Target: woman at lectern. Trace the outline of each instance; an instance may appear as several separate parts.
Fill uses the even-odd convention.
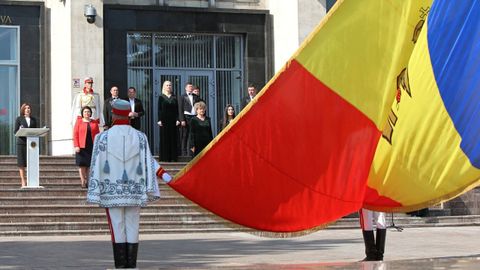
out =
[[[38,124],[37,119],[31,116],[31,106],[27,103],[22,103],[20,110],[20,116],[16,118],[14,134],[21,128],[37,128]],[[26,137],[17,137],[16,141],[17,155],[17,164],[19,168],[19,172],[21,180],[21,187],[25,187],[27,185],[25,175],[25,167],[27,166],[26,143]]]

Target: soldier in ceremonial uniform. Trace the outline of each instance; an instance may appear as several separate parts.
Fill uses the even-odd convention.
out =
[[[359,212],[360,219],[360,223],[362,230],[365,247],[366,258],[363,259],[363,261],[382,261],[384,256],[385,245],[386,237],[386,221],[384,212],[378,212],[362,208]],[[376,238],[374,232],[374,223],[375,221],[376,233]]]
[[[82,108],[86,106],[90,107],[92,111],[91,120],[98,120],[99,126],[103,127],[105,123],[100,102],[100,98],[99,94],[94,92],[92,87],[93,83],[92,77],[86,77],[84,80],[84,87],[82,91],[76,94],[73,101],[72,110],[72,126],[74,126],[79,115],[81,118],[82,116],[80,113]]]
[[[112,105],[112,127],[96,136],[93,149],[91,168],[87,197],[87,201],[106,208],[107,217],[112,238],[115,268],[135,268],[137,259],[139,232],[140,208],[147,205],[147,202],[159,199],[160,195],[157,179],[158,176],[167,182],[171,180],[170,175],[165,172],[151,155],[146,135],[142,132],[135,129],[129,125],[129,114],[132,110],[128,101],[117,99]]]

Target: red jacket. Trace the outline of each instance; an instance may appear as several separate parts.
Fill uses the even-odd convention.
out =
[[[74,127],[73,136],[74,147],[76,147],[85,148],[87,131],[87,125],[90,125],[92,140],[93,141],[95,137],[99,132],[99,129],[98,120],[92,120],[89,122],[84,122],[81,117],[78,117]]]

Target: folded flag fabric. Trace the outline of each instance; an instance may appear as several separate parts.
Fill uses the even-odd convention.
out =
[[[217,136],[208,147],[180,172],[169,185],[195,203],[232,222],[255,229],[276,232],[299,232],[320,227],[357,210],[363,206],[368,178],[376,150],[386,124],[397,89],[397,77],[408,63],[418,35],[425,21],[431,2],[427,0],[366,0],[362,1],[338,1],[331,11],[285,66],[267,85],[227,129]]]

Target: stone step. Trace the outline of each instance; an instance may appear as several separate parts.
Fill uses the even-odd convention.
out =
[[[0,223],[0,236],[16,236],[39,235],[87,235],[108,234],[107,225],[104,221],[91,223],[87,222],[79,223],[69,223],[49,222],[40,224],[34,223],[30,224],[20,223],[12,223],[10,224]],[[273,237],[281,237],[281,234],[257,232],[250,229],[234,225],[228,222],[223,223],[213,222],[155,222],[141,221],[140,230],[141,234],[156,233],[180,233],[227,232],[240,231],[249,232],[255,234],[262,234]],[[438,223],[428,223],[428,220],[421,224],[415,223],[396,224],[402,228],[423,227],[450,226],[455,226],[455,227],[468,225],[469,226],[475,225],[480,226],[480,218],[478,215],[475,219],[470,219],[468,224],[452,220],[443,220]],[[345,224],[338,224],[338,222],[329,226],[325,229],[350,229],[359,228],[358,219],[352,218]]]
[[[78,168],[70,169],[45,169],[43,168],[39,170],[39,174],[40,178],[45,178],[58,176],[69,177],[79,177],[79,175]],[[4,179],[7,178],[12,178],[19,179],[19,173],[18,168],[14,168],[16,169],[4,169],[0,170],[0,174]],[[167,168],[166,170],[169,174],[174,175],[180,171],[181,170]]]
[[[387,217],[387,225],[390,226],[394,225],[401,227],[425,227],[448,226],[453,226],[454,223],[456,227],[457,226],[473,226],[480,225],[480,215],[451,216],[420,217],[413,217],[406,215],[400,215],[394,216],[393,223],[391,219]],[[355,228],[359,226],[358,218],[343,218],[328,227],[341,229],[346,228]]]
[[[72,185],[76,185],[80,183],[80,179],[77,173],[76,175],[68,176],[59,176],[41,177],[39,181],[42,186],[45,185],[63,185],[67,186]],[[0,176],[0,187],[3,185],[15,185],[15,186],[20,183],[20,179],[17,175],[17,177],[5,176]],[[163,181],[159,181],[157,182],[161,185],[159,186],[166,185]]]
[[[40,164],[40,168],[51,168],[60,167],[64,168],[73,169],[78,168],[75,163],[75,161],[71,162],[68,162],[60,161],[58,162],[41,162]],[[7,169],[15,169],[19,167],[17,167],[17,163],[16,161],[14,162],[0,162],[0,170]]]
[[[48,230],[34,231],[30,230],[20,231],[0,231],[0,236],[4,237],[25,236],[61,236],[73,235],[77,236],[86,235],[108,235],[110,232],[106,229],[97,229],[93,230]],[[178,228],[168,229],[160,228],[150,229],[146,229],[140,228],[140,234],[150,234],[187,233],[213,233],[230,232],[249,231],[245,229],[232,228],[228,227],[222,227],[220,228],[193,228],[195,229],[188,228],[184,228],[176,229]]]
[[[41,165],[75,165],[75,157],[57,157],[45,156],[41,156],[39,161]],[[14,158],[4,158],[0,157],[0,166],[6,165],[17,166],[17,161],[16,157]],[[176,167],[178,168],[183,167],[189,162],[159,162],[162,166],[167,167]],[[154,158],[158,161],[158,156]]]
[[[31,222],[9,223],[0,223],[0,232],[9,231],[48,231],[61,230],[59,231],[68,230],[89,230],[108,229],[107,223],[105,217],[103,220],[98,222]],[[140,227],[143,229],[182,229],[211,228],[213,227],[218,228],[222,228],[226,226],[227,222],[222,222],[210,220],[202,221],[144,221],[140,220]]]
[[[72,154],[73,155],[56,156],[40,155],[39,159],[41,163],[42,162],[64,162],[75,161],[75,156]],[[14,155],[0,155],[0,163],[6,162],[7,163],[12,163],[17,161],[17,157]],[[182,160],[181,160],[177,162],[159,162],[162,164],[185,164],[189,162],[191,158],[186,157],[182,157]],[[154,157],[158,162],[159,158],[158,156],[154,156]]]
[[[55,188],[46,188],[44,185],[44,188],[14,188],[4,189],[0,190],[0,198],[7,197],[22,197],[26,198],[35,197],[49,196],[54,198],[62,196],[75,197],[86,197],[87,189],[82,189],[80,185],[76,187],[66,188],[65,187]],[[171,189],[164,186],[160,186],[160,192],[161,196],[182,197],[176,192]]]
[[[84,205],[14,205],[0,206],[0,214],[47,214],[70,213],[105,213],[105,209],[94,205],[86,204]],[[142,208],[142,213],[173,213],[196,212],[208,213],[200,208],[198,205],[182,203],[170,204],[162,202],[154,202]]]
[[[63,204],[70,205],[85,205],[87,204],[85,196],[81,197],[57,196],[59,197],[27,197],[29,198],[21,197],[0,197],[0,201],[3,206],[12,205],[65,205]],[[162,196],[159,201],[166,204],[183,203],[187,202],[185,198],[176,196]]]
[[[43,188],[48,189],[70,189],[75,188],[73,189],[83,190],[83,188],[81,188],[80,181],[79,179],[74,179],[67,181],[63,182],[53,181],[48,181],[40,179],[40,184]],[[21,189],[21,188],[17,182],[18,181],[9,181],[9,183],[1,183],[0,181],[0,190],[14,189],[17,190]],[[160,191],[161,190],[171,190],[171,188],[166,184],[162,181],[163,182],[159,182]],[[64,181],[60,179],[59,181]]]
[[[62,160],[48,161],[44,161],[40,160],[40,168],[57,167],[61,166],[62,167],[75,168],[79,168],[76,166],[76,162],[73,158],[72,160]],[[161,166],[165,168],[176,169],[180,169],[184,167],[187,163],[179,162],[170,162],[168,163],[160,163]],[[17,161],[15,160],[13,161],[0,161],[0,169],[10,169],[17,168]]]
[[[106,215],[104,210],[103,213],[40,213],[18,214],[0,214],[0,220],[4,223],[33,223],[56,222],[72,223],[95,222],[106,222]],[[163,213],[141,212],[141,220],[147,222],[163,222],[172,221],[181,222],[210,221],[215,220],[219,221],[214,214],[194,212],[189,212],[175,213],[169,212]]]

